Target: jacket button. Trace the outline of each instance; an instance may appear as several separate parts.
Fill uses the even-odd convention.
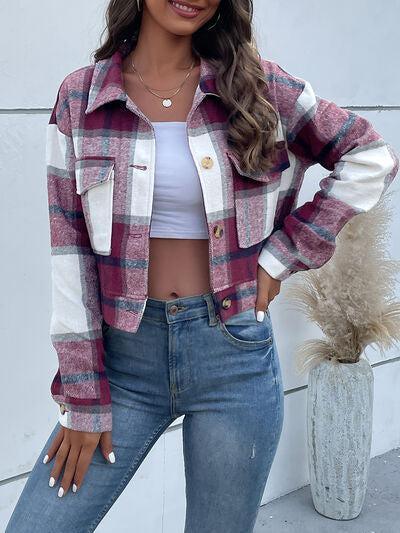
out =
[[[225,298],[224,298],[222,302],[222,306],[224,309],[228,309],[231,305],[231,299],[227,297]]]
[[[221,225],[217,224],[218,225],[214,226],[214,234],[216,238],[218,238],[222,237],[223,233],[223,227]]]
[[[61,414],[64,414],[67,410],[65,405],[64,404],[60,404],[60,410]]]
[[[213,165],[213,160],[210,156],[206,156],[202,158],[201,163],[202,167],[207,169],[211,168]]]

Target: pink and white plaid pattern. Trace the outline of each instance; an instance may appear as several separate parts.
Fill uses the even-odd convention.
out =
[[[155,137],[150,121],[124,91],[121,64],[131,47],[125,42],[111,57],[73,71],[61,83],[47,129],[47,173],[51,245],[53,306],[50,333],[59,361],[59,368],[50,387],[53,399],[67,409],[59,418],[64,427],[87,431],[106,431],[112,428],[110,389],[104,369],[104,349],[102,337],[102,320],[126,331],[137,332],[146,304],[149,251],[149,237],[155,164]],[[257,270],[260,266],[277,279],[284,280],[297,271],[319,268],[333,256],[337,233],[351,217],[374,206],[397,174],[399,157],[366,119],[316,95],[308,82],[287,72],[275,62],[260,58],[266,79],[265,95],[279,113],[277,148],[273,169],[268,172],[245,173],[228,145],[226,134],[227,112],[218,93],[212,64],[205,58],[201,58],[199,83],[187,121],[188,142],[199,176],[208,226],[210,279],[217,311],[223,321],[236,313],[254,306],[257,294]],[[317,162],[331,172],[323,179],[312,201],[296,208],[298,194],[306,169]],[[203,157],[211,157],[213,165],[202,165]]]

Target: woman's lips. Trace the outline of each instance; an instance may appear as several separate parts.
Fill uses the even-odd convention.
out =
[[[194,18],[199,14],[201,10],[199,9],[185,9],[184,4],[181,4],[178,2],[174,2],[173,0],[169,0],[169,4],[175,13],[185,18]],[[179,7],[180,4],[182,7]]]

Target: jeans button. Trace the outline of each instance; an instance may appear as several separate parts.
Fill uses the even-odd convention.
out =
[[[169,311],[170,313],[174,315],[176,314],[178,310],[178,306],[174,304],[175,305],[170,306]]]

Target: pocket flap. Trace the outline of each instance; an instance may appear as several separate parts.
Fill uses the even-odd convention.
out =
[[[97,185],[113,179],[114,175],[115,158],[98,157],[92,156],[94,157],[87,157],[75,160],[76,187],[77,193],[82,194],[89,189]]]
[[[268,182],[273,181],[278,177],[280,177],[281,173],[290,166],[290,163],[285,140],[276,142],[276,151],[273,157],[270,170],[264,171],[255,171],[248,173],[242,167],[236,155],[231,150],[227,150],[227,154],[237,171],[240,175],[257,181]]]

